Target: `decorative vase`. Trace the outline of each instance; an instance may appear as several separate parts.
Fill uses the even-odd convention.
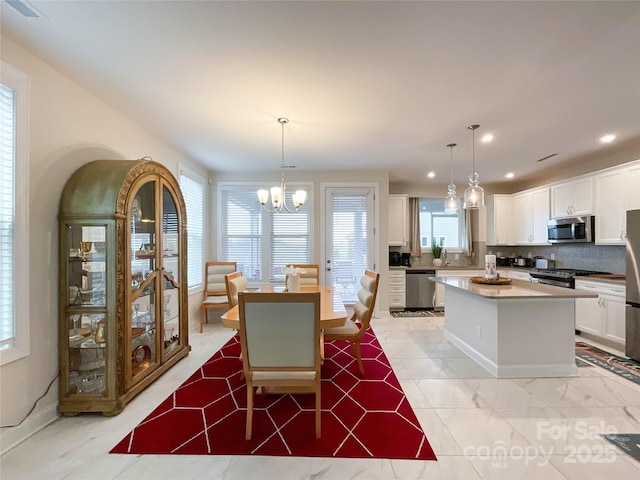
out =
[[[442,265],[443,262],[441,258],[434,258],[433,261],[433,265],[437,267],[443,266]]]

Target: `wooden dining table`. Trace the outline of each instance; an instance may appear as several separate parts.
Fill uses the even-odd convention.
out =
[[[321,329],[325,329],[342,326],[346,323],[347,317],[347,312],[341,297],[331,286],[321,285],[304,285],[300,287],[300,293],[311,293],[320,292],[320,325]],[[222,321],[223,326],[239,330],[240,326],[238,305],[237,304],[220,317]],[[282,285],[266,285],[256,290],[258,292],[283,292],[285,287]]]

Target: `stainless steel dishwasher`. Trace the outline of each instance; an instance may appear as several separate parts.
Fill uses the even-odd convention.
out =
[[[435,277],[435,270],[409,269],[406,272],[406,310],[433,309],[434,305],[433,303],[435,290],[435,283],[428,278]]]

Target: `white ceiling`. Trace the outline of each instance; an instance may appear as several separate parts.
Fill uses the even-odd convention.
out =
[[[392,181],[449,182],[450,169],[448,142],[458,143],[453,153],[456,183],[462,188],[472,167],[471,123],[481,124],[476,133],[476,166],[482,183],[502,182],[509,170],[520,180],[541,174],[540,170],[567,167],[587,158],[640,146],[640,1],[477,2],[352,2],[93,1],[46,1],[30,1],[44,16],[27,19],[3,1],[0,10],[2,34],[31,51],[106,102],[216,172],[276,171],[280,165],[280,115],[291,119],[285,130],[286,162],[303,171],[374,169],[390,170]],[[604,146],[598,140],[606,132],[618,135],[613,145]],[[478,141],[487,132],[496,136],[490,145]],[[427,181],[425,173],[433,169],[437,178]],[[555,157],[540,163],[535,161],[555,153]]]

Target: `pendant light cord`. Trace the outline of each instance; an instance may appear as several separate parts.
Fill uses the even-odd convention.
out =
[[[473,169],[473,173],[476,173],[475,164],[475,129],[476,128],[472,129],[472,151]]]

